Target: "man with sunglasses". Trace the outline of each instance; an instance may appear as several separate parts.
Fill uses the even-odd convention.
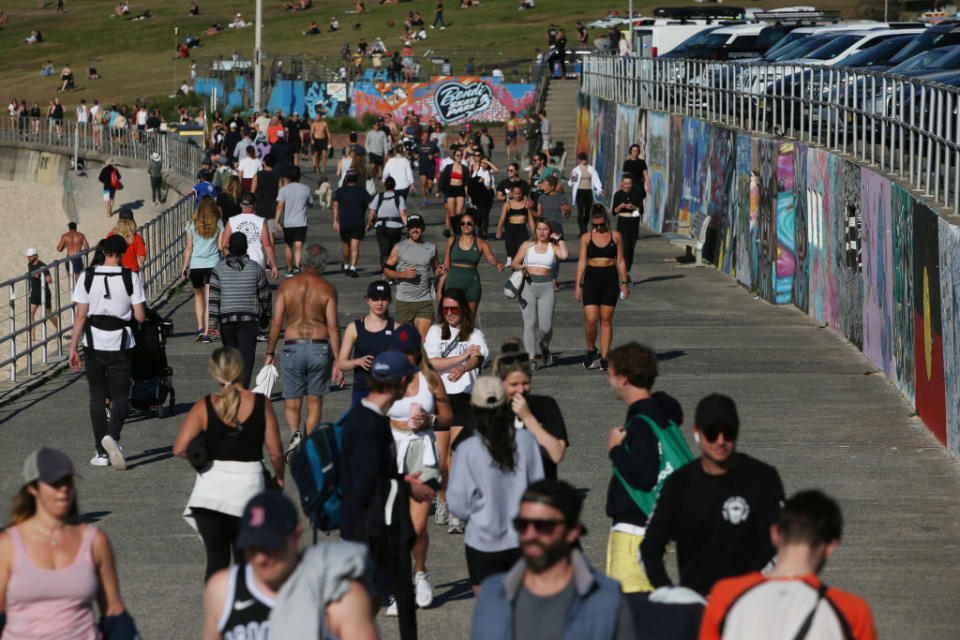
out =
[[[640,547],[642,561],[649,580],[655,588],[672,584],[664,566],[664,555],[668,541],[675,540],[681,585],[706,596],[719,579],[763,569],[776,553],[770,541],[770,527],[775,523],[784,500],[783,484],[775,468],[735,450],[740,423],[734,401],[725,395],[711,394],[702,399],[696,409],[693,431],[695,442],[700,445],[702,455],[670,475],[664,483]]]
[[[519,513],[512,523],[519,536],[523,557],[508,572],[492,576],[483,582],[477,597],[471,632],[471,640],[485,640],[489,638],[535,640],[551,638],[576,638],[580,640],[626,640],[635,638],[634,626],[628,606],[617,582],[606,577],[592,568],[577,543],[586,531],[580,521],[582,498],[575,488],[563,481],[546,479],[531,484],[522,497]]]

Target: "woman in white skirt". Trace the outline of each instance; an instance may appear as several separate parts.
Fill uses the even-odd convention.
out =
[[[231,347],[220,347],[210,356],[209,367],[211,375],[220,386],[220,391],[197,401],[184,421],[173,447],[173,455],[188,458],[188,448],[194,451],[205,451],[208,462],[200,468],[184,513],[186,521],[199,532],[205,546],[207,562],[205,580],[220,569],[226,568],[238,560],[235,544],[243,509],[249,499],[265,489],[262,449],[265,443],[278,483],[282,489],[284,473],[284,457],[275,414],[269,401],[261,394],[255,394],[242,387],[243,363],[239,352]]]

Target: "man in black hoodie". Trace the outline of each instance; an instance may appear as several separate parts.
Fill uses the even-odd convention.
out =
[[[632,341],[611,350],[608,357],[608,381],[616,396],[628,405],[627,417],[624,425],[611,430],[606,448],[614,469],[608,490],[606,512],[613,522],[608,541],[606,574],[620,582],[624,593],[650,592],[653,588],[638,558],[649,516],[660,489],[666,478],[681,465],[694,458],[679,432],[678,426],[684,419],[679,402],[664,392],[650,393],[657,375],[657,355],[651,348]]]

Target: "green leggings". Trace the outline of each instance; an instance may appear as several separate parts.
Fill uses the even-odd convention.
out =
[[[476,267],[470,268],[451,266],[444,287],[444,291],[454,288],[460,289],[464,291],[468,302],[479,302],[482,294],[481,283]]]

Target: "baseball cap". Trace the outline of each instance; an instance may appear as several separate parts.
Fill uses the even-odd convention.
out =
[[[253,192],[248,191],[241,194],[240,199],[240,204],[250,206],[254,205],[256,202],[256,198]]]
[[[731,398],[725,395],[713,393],[701,399],[696,408],[694,422],[699,431],[721,425],[735,428],[739,427],[739,419],[735,403]]]
[[[26,485],[39,479],[48,484],[52,484],[68,476],[74,475],[74,469],[71,459],[60,450],[44,446],[35,450],[26,458],[23,468],[23,481]]]
[[[100,241],[99,248],[105,253],[110,253],[114,255],[122,256],[125,252],[127,248],[127,244],[124,238],[118,234],[114,234]]]
[[[222,165],[226,165],[229,161],[226,156],[221,155],[218,159],[218,163]]]
[[[35,248],[28,248],[26,251],[26,257],[29,257],[28,258],[33,256],[38,255],[38,250]]]
[[[264,491],[251,498],[244,508],[237,539],[237,547],[255,546],[267,549],[276,549],[284,545],[289,534],[295,531],[298,523],[297,513],[292,501],[279,491]]]
[[[230,122],[229,128],[233,129],[237,128],[237,123],[235,122]]]
[[[366,297],[373,300],[392,300],[392,295],[389,284],[384,280],[377,280],[370,283],[368,287]]]
[[[121,207],[118,211],[118,219],[125,220],[134,220],[133,210],[127,207]]]
[[[471,394],[471,401],[474,407],[485,409],[492,409],[503,405],[506,400],[505,392],[502,381],[498,377],[492,376],[480,376],[474,383]]]
[[[197,179],[203,181],[201,180],[206,180],[209,176],[209,172],[205,169],[202,169],[198,171],[197,175]]]
[[[406,355],[398,351],[385,351],[376,357],[371,365],[369,375],[371,379],[382,382],[400,382],[405,376],[410,375],[418,371],[418,368],[410,362]]]
[[[407,353],[414,353],[419,352],[421,345],[421,337],[418,329],[413,324],[405,324],[395,329],[393,339],[393,349]]]
[[[586,529],[580,521],[580,517],[583,499],[579,491],[565,481],[554,479],[543,479],[529,485],[523,495],[521,502],[534,502],[547,505],[556,509],[563,513],[564,519],[568,527],[580,523],[582,535],[587,533]]]
[[[425,223],[424,219],[421,215],[417,214],[410,214],[407,218],[407,228],[416,227],[425,228]]]
[[[248,241],[246,235],[242,232],[237,231],[232,233],[229,238],[228,245],[229,252],[234,255],[240,255],[246,253],[248,246]]]

